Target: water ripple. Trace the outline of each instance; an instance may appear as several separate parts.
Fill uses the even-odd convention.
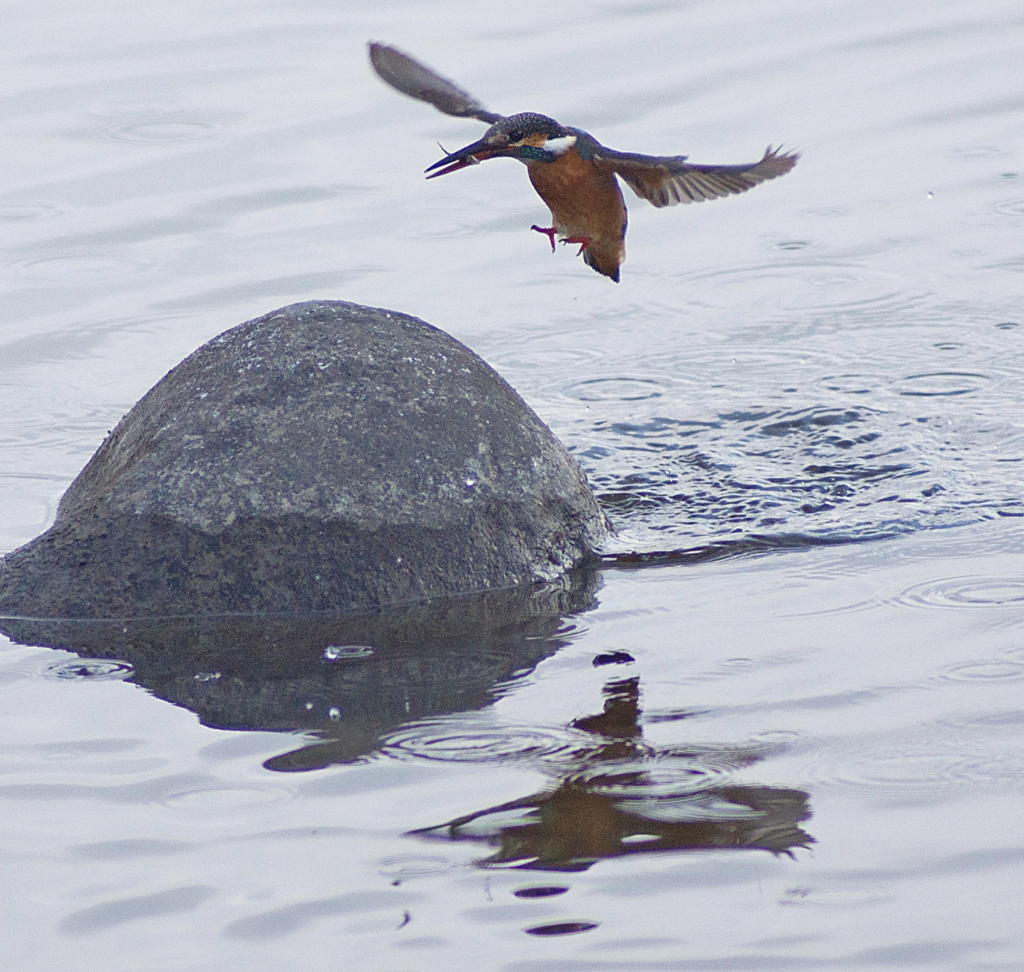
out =
[[[290,800],[295,795],[283,786],[211,783],[193,786],[165,794],[160,801],[163,805],[192,817],[208,817],[222,819],[224,815],[251,808],[257,808]]]
[[[606,416],[592,427],[589,447],[576,453],[608,514],[621,533],[605,553],[621,556],[662,554],[669,559],[707,559],[771,549],[854,542],[904,534],[928,526],[952,525],[1024,510],[1024,490],[1013,464],[1018,457],[1022,434],[985,415],[964,414],[910,418],[852,399],[878,381],[860,372],[853,372],[843,401],[788,408],[769,403],[720,411],[706,420],[679,420],[662,415]],[[982,387],[982,378],[931,373],[913,388],[908,383],[902,391],[939,401]],[[826,378],[824,382],[838,387],[845,382]]]
[[[715,293],[727,294],[729,304],[740,303],[764,309],[766,295],[771,295],[768,309],[775,311],[870,315],[901,313],[922,300],[922,294],[907,292],[905,280],[895,273],[872,269],[854,261],[830,260],[795,261],[711,269],[685,274],[682,279],[691,285],[704,284],[700,289],[701,300],[715,305]]]
[[[953,788],[968,788],[978,781],[971,759],[963,753],[941,751],[924,744],[914,746],[904,745],[887,750],[883,747],[873,752],[855,754],[839,763],[830,766],[830,772],[814,777],[813,786],[853,790],[877,790],[891,792],[947,790]]]
[[[967,712],[959,712],[942,718],[944,724],[957,728],[980,731],[989,736],[993,733],[1012,733],[1015,740],[1024,739],[1024,709],[1015,708],[981,712],[974,710]]]
[[[564,390],[568,397],[587,402],[628,401],[639,401],[661,397],[665,392],[666,382],[651,378],[625,377],[587,379],[568,386]]]
[[[892,599],[892,603],[913,607],[965,608],[976,607],[990,608],[996,606],[1024,606],[1024,579],[1012,577],[986,577],[970,576],[937,579],[917,584],[898,594]]]
[[[1024,197],[1020,198],[1001,200],[991,206],[990,212],[1000,217],[1008,217],[1012,219],[1020,219],[1024,218]]]
[[[834,789],[896,793],[959,790],[967,790],[984,785],[1019,788],[1024,784],[1024,751],[1013,751],[983,735],[973,739],[962,735],[947,737],[933,734],[933,738],[925,740],[885,740],[865,748],[828,753],[820,751],[815,755],[807,784],[816,789]]]
[[[395,881],[400,881],[413,878],[433,876],[456,870],[461,866],[457,861],[445,857],[419,854],[406,854],[387,857],[378,861],[377,868],[378,873]]]
[[[503,762],[544,758],[568,752],[573,746],[573,736],[565,730],[540,726],[495,725],[482,719],[464,718],[455,720],[449,717],[409,723],[382,739],[380,752],[393,758],[409,758],[457,762]]]
[[[660,819],[654,806],[666,800],[666,812],[671,816],[679,811],[678,807],[668,805],[690,795],[703,794],[709,787],[721,783],[742,764],[749,761],[749,754],[739,757],[727,750],[708,749],[693,753],[688,759],[677,756],[653,759],[603,760],[586,764],[568,776],[567,781],[585,788],[587,792],[614,799],[620,804],[642,804],[644,809],[640,812],[642,816]],[[692,819],[693,805],[687,802],[685,819]]]
[[[893,895],[880,889],[811,887],[795,887],[786,890],[779,903],[785,905],[793,905],[847,909],[853,907],[861,907],[886,902],[892,899]]]
[[[208,121],[184,119],[140,120],[138,121],[99,129],[96,134],[101,138],[114,141],[136,142],[153,144],[160,143],[193,141],[213,137],[222,126]]]
[[[22,258],[9,264],[16,274],[29,279],[60,283],[77,283],[90,281],[119,279],[126,275],[142,273],[153,265],[143,259],[131,258],[119,253],[104,253],[92,250],[87,252],[63,252]]]
[[[44,219],[51,219],[64,214],[65,208],[59,205],[51,203],[26,203],[22,204],[14,204],[0,205],[0,220],[9,221],[28,221]]]
[[[970,394],[979,390],[986,382],[991,381],[990,376],[978,373],[962,372],[931,372],[910,375],[894,380],[893,388],[898,395],[924,397],[955,396]]]
[[[871,394],[887,383],[886,377],[880,372],[873,373],[867,372],[850,372],[825,375],[817,379],[817,384],[828,391],[844,394],[853,394],[858,395]]]
[[[534,347],[524,344],[517,346],[513,340],[511,346],[505,345],[486,355],[488,362],[499,371],[528,373],[538,369],[556,374],[591,372],[602,355],[597,349],[584,345],[545,345]]]
[[[1004,654],[1011,660],[1024,663],[1024,644],[1009,648]]]
[[[765,548],[854,541],[887,533],[869,507],[900,490],[909,501],[922,502],[922,492],[935,484],[900,446],[886,446],[877,428],[877,411],[864,408],[815,407],[791,410],[760,409],[720,415],[717,426],[655,418],[646,423],[611,423],[601,431],[604,442],[619,446],[612,452],[589,451],[580,456],[609,515],[624,520],[632,530],[648,528],[652,534],[646,550],[664,549],[664,535],[673,532],[695,538],[688,548],[697,556],[711,544]],[[629,457],[629,473],[618,473],[623,457]]]
[[[1002,682],[1024,678],[1024,662],[1018,662],[1006,660],[980,660],[971,662],[964,662],[949,666],[940,673],[940,677],[948,680],[985,683],[990,682]]]
[[[94,106],[88,113],[99,122],[88,133],[90,137],[102,140],[151,144],[186,142],[209,138],[224,126],[222,121],[202,116],[194,110],[174,103],[153,101],[149,102],[116,102]]]
[[[49,664],[43,671],[44,677],[65,680],[126,680],[134,675],[134,667],[126,661],[103,659],[78,658]]]

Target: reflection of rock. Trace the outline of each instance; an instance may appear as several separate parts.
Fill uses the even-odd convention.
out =
[[[307,730],[319,740],[270,761],[270,768],[282,770],[314,769],[374,752],[381,737],[409,720],[479,708],[493,700],[497,684],[533,667],[559,647],[558,632],[565,616],[591,607],[598,578],[592,571],[575,571],[548,585],[446,599],[359,617],[300,620],[227,618],[150,620],[123,622],[4,620],[0,631],[18,642],[66,649],[86,658],[123,658],[135,668],[133,680],[161,698],[194,711],[204,724],[221,728],[294,731]]]
[[[723,769],[756,763],[766,752],[754,749],[650,747],[641,740],[638,678],[628,678],[608,683],[603,713],[574,720],[573,727],[604,738],[597,745],[576,749],[559,764],[548,760],[546,767],[558,766],[559,782],[542,792],[470,814],[442,825],[413,832],[424,836],[485,843],[496,849],[482,864],[562,871],[584,870],[600,858],[654,851],[706,849],[760,849],[787,854],[814,841],[797,823],[810,817],[807,794],[799,790],[729,784],[722,780]]]
[[[316,301],[285,307],[215,337],[172,370],[121,421],[63,496],[52,528],[0,560],[0,612],[22,616],[100,618],[259,612],[350,611],[553,578],[586,557],[604,537],[606,524],[577,464],[510,386],[474,353],[438,329],[410,316],[338,301]]]

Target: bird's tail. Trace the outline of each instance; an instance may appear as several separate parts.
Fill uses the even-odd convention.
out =
[[[624,246],[618,243],[610,245],[593,242],[583,250],[582,255],[585,263],[599,273],[608,277],[615,282],[619,282],[620,276],[620,267],[625,258]]]

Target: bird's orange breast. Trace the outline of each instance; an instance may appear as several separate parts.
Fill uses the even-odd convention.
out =
[[[621,241],[624,237],[626,225],[626,210],[622,194],[614,175],[609,172],[602,172],[593,165],[583,160],[575,150],[569,150],[553,162],[536,162],[528,165],[529,176],[534,187],[551,211],[555,227],[562,235],[588,238],[595,241]]]
[[[624,241],[627,223],[627,213],[622,193],[614,174],[601,171],[581,158],[573,148],[552,162],[534,162],[528,165],[529,176],[535,189],[550,209],[554,227],[562,237],[589,241],[584,254],[585,261],[600,272],[617,280],[619,267],[625,258]]]

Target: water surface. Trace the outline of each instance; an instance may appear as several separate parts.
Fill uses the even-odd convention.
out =
[[[601,567],[501,607],[489,603],[357,628],[338,622],[58,629],[65,651],[30,646],[32,629],[0,637],[0,793],[7,963],[16,968],[281,968],[339,959],[358,968],[419,969],[449,963],[497,969],[1019,967],[1024,948],[1018,901],[1024,851],[1018,819],[1024,766],[1024,317],[1024,118],[1019,64],[1024,18],[1014,2],[879,4],[622,3],[485,5],[191,3],[134,11],[101,2],[63,15],[18,0],[5,15],[3,319],[0,323],[0,550],[11,550],[49,526],[58,496],[127,408],[186,353],[229,326],[296,299],[343,298],[414,313],[467,341],[506,376],[578,456],[619,530]],[[398,96],[369,75],[362,45],[371,37],[406,46],[500,111],[541,110],[623,149],[740,163],[781,140],[805,153],[794,173],[738,199],[659,211],[633,199],[622,284],[615,286],[528,229],[545,216],[519,165],[499,161],[425,184],[422,169],[481,129]]]

